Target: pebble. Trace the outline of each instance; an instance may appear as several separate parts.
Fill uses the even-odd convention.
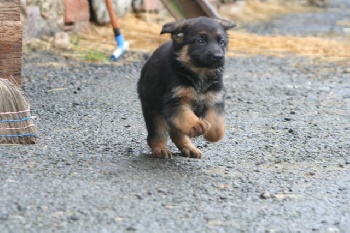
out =
[[[0,212],[0,220],[7,220],[9,218],[9,214],[6,212]]]

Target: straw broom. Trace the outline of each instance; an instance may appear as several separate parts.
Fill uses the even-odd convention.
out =
[[[30,106],[27,100],[23,91],[17,86],[12,83],[6,79],[0,78],[0,144],[34,144],[38,142],[36,128],[33,121],[32,117],[30,113]]]

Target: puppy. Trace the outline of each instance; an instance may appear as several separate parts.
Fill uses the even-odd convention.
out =
[[[227,30],[234,27],[234,23],[220,19],[212,19],[205,17],[198,18],[168,23],[164,25],[160,34],[170,33],[172,40],[160,46],[152,55],[142,68],[140,78],[137,85],[137,89],[140,100],[148,134],[147,141],[152,151],[152,156],[159,158],[171,158],[171,153],[167,147],[167,140],[168,134],[183,156],[197,158],[201,158],[201,151],[193,145],[190,139],[201,135],[208,141],[216,142],[222,139],[225,129],[224,107],[225,103],[225,91],[223,81],[223,75],[226,49],[228,44]]]

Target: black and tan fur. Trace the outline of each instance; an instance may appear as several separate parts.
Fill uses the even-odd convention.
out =
[[[152,156],[162,158],[171,158],[171,153],[167,147],[167,140],[168,134],[184,156],[197,158],[201,158],[201,151],[194,146],[189,139],[202,135],[207,141],[214,142],[221,140],[225,130],[225,118],[224,113],[225,99],[225,91],[223,81],[223,75],[226,49],[228,44],[227,30],[235,26],[235,24],[225,20],[200,17],[198,18],[165,24],[160,34],[170,33],[173,40],[164,44],[157,49],[143,67],[137,88],[148,133],[147,141],[152,150]]]

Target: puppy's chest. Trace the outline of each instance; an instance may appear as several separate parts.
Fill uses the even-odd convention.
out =
[[[221,102],[222,102],[223,98],[224,97],[223,92],[208,92],[203,94],[204,93],[195,94],[193,100],[191,101],[193,106],[198,105],[213,106]]]
[[[173,97],[178,98],[179,98],[181,103],[189,105],[193,108],[200,108],[213,106],[219,103],[223,102],[225,95],[225,91],[223,90],[210,91],[210,90],[203,93],[202,92],[198,92],[192,87],[178,87],[174,89],[173,94],[174,92]]]

